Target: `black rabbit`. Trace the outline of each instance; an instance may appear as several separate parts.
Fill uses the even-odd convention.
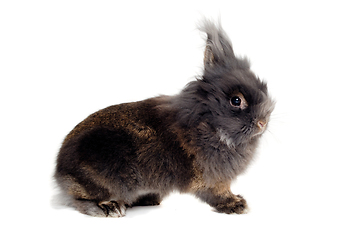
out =
[[[161,96],[141,101],[110,106],[91,115],[79,124],[67,135],[58,154],[55,177],[63,195],[69,199],[69,204],[82,213],[100,217],[121,217],[125,215],[126,208],[139,205],[158,205],[166,195],[175,190],[184,193],[191,193],[213,207],[219,212],[241,214],[247,211],[246,201],[239,195],[234,195],[230,189],[231,181],[244,171],[252,159],[262,133],[266,130],[274,104],[273,100],[269,97],[266,83],[259,80],[250,69],[247,59],[237,58],[234,54],[231,43],[222,28],[208,21],[204,21],[201,30],[207,34],[203,75],[196,80],[191,82],[176,96]]]

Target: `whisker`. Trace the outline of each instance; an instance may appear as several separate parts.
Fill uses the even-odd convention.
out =
[[[275,135],[277,134],[274,134],[271,130],[267,129],[266,132],[269,132],[274,139],[279,143],[282,141]]]

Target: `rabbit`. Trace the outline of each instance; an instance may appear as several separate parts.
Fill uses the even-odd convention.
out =
[[[261,136],[267,128],[275,103],[269,95],[266,83],[258,78],[250,69],[249,61],[245,58],[236,57],[233,51],[232,44],[220,24],[204,20],[200,28],[207,35],[204,59],[203,74],[187,84],[181,92],[173,96],[162,95],[137,102],[125,103],[108,107],[93,113],[80,123],[65,137],[57,157],[54,177],[63,197],[68,199],[68,205],[85,214],[97,217],[124,217],[127,209],[136,206],[150,206],[159,205],[164,198],[172,192],[189,193],[208,204],[217,212],[242,214],[248,211],[247,203],[242,196],[233,194],[230,189],[231,182],[244,172],[252,160]]]

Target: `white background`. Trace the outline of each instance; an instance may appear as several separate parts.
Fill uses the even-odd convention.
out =
[[[2,219],[0,235],[2,239],[28,239],[32,237],[52,239],[140,239],[146,237],[150,239],[230,238],[235,239],[360,239],[359,114],[360,13],[356,1],[195,1],[47,1],[5,1],[0,2],[0,19],[1,141],[0,164]],[[196,29],[196,25],[203,16],[217,20],[221,15],[222,25],[232,40],[236,54],[250,57],[253,71],[268,82],[270,92],[277,101],[277,106],[255,162],[232,186],[233,192],[245,196],[252,211],[246,215],[230,215],[214,213],[207,205],[188,195],[173,194],[158,207],[142,207],[128,210],[125,219],[101,219],[88,217],[70,209],[56,209],[51,206],[53,191],[52,176],[57,152],[65,135],[79,122],[93,112],[113,104],[144,99],[162,94],[175,94],[197,75],[201,74],[204,43],[203,36]]]

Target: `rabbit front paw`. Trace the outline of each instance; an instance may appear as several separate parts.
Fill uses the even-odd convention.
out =
[[[233,198],[228,199],[222,203],[217,204],[215,207],[215,208],[218,212],[222,213],[233,214],[231,213],[240,214],[246,214],[248,211],[248,207],[246,201],[242,196],[238,195]]]

